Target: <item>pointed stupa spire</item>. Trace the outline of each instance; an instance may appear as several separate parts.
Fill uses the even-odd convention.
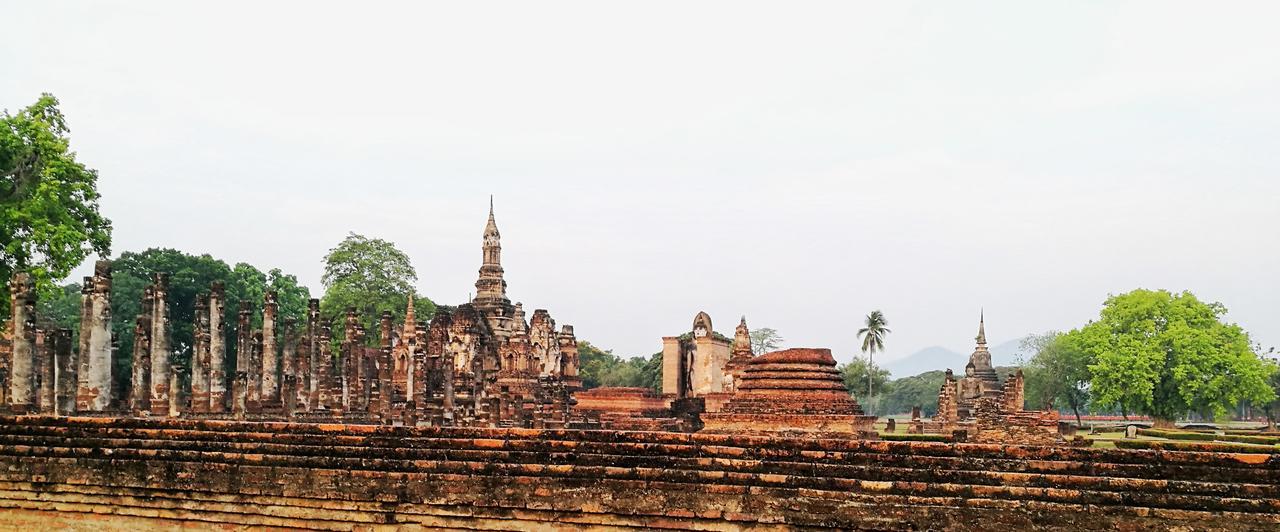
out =
[[[409,293],[403,332],[404,340],[402,341],[407,341],[415,336],[417,332],[416,325],[415,310],[414,306],[415,294],[411,292]]]
[[[477,292],[473,302],[480,306],[481,310],[487,310],[510,306],[510,302],[506,295],[506,282],[503,278],[504,271],[501,265],[501,250],[500,235],[496,225],[492,194],[490,200],[490,210],[483,237],[482,250],[482,264],[479,272],[480,276],[476,283]]]
[[[987,342],[985,333],[984,314],[984,310],[980,308],[980,322],[978,334],[976,340],[977,344],[981,345],[985,345]]]

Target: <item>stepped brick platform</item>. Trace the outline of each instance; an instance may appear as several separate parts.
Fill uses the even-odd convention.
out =
[[[0,418],[0,528],[111,530],[201,528],[221,524],[220,529],[299,528],[339,530],[397,528],[422,529],[547,530],[582,529],[791,530],[797,529],[1098,530],[1275,530],[1280,528],[1280,458],[1275,455],[1122,450],[611,431],[395,427],[359,425],[21,416]]]
[[[867,416],[848,392],[829,349],[794,348],[765,354],[750,360],[743,372],[735,394],[716,412],[703,415],[704,431],[715,433],[765,434],[781,433],[788,434],[821,433],[854,436],[871,431],[875,416]]]

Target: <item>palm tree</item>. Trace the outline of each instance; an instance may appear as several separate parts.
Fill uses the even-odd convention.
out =
[[[876,351],[883,352],[885,336],[892,331],[886,327],[888,323],[883,314],[880,310],[876,310],[865,317],[865,326],[856,333],[862,340],[861,350],[868,355],[868,389],[867,400],[869,401],[872,394],[872,376],[874,367],[871,359]]]

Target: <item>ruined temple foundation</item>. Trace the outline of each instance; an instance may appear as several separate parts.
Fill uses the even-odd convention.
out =
[[[1111,449],[612,431],[385,427],[362,425],[25,416],[0,418],[0,529],[126,530],[212,528],[239,530],[270,528],[347,530],[418,529],[539,530],[741,530],[1159,530],[1272,531],[1280,528],[1280,460],[1275,455],[1198,452],[1141,452]]]
[[[871,435],[875,416],[865,415],[844,384],[829,349],[794,348],[765,354],[751,359],[742,373],[741,380],[733,397],[717,412],[702,415],[703,431],[710,433],[820,435],[824,437],[857,437]]]

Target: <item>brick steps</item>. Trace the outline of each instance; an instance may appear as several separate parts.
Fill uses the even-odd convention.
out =
[[[766,462],[728,458],[638,457],[622,454],[504,451],[458,447],[446,449],[385,449],[351,446],[332,446],[167,439],[75,438],[73,446],[66,438],[46,436],[18,437],[0,434],[0,454],[63,457],[90,457],[120,459],[158,459],[182,461],[207,461],[318,468],[353,468],[394,471],[443,472],[469,471],[490,464],[506,465],[485,470],[492,474],[548,472],[570,476],[591,475],[604,471],[620,478],[646,478],[646,472],[693,471],[698,482],[712,474],[724,484],[749,485],[777,475],[802,479],[809,483],[851,481],[951,484],[982,486],[1046,487],[1124,492],[1140,490],[1220,497],[1280,498],[1280,486],[1269,484],[1110,477],[1065,474],[1051,464],[1042,472],[994,470],[941,469],[936,462],[925,468],[884,465],[851,465],[844,463]],[[555,465],[573,465],[570,471],[553,470]],[[957,467],[965,465],[951,458],[949,466]]]
[[[651,433],[510,429],[424,429],[360,426],[200,421],[20,417],[0,419],[0,509],[0,525],[57,511],[174,523],[230,523],[244,527],[267,526],[336,529],[409,523],[424,527],[492,529],[573,527],[718,529],[820,527],[925,528],[953,522],[955,528],[1088,528],[1100,524],[1144,523],[1154,527],[1185,525],[1233,530],[1259,530],[1280,528],[1280,463],[1271,456],[841,440],[814,440]]]

